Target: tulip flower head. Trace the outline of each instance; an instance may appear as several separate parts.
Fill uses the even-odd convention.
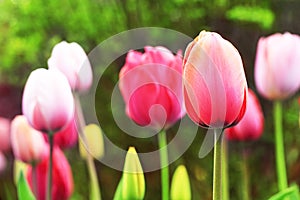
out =
[[[11,148],[10,135],[10,127],[11,123],[8,119],[0,117],[0,151],[6,151],[10,149]]]
[[[227,138],[231,140],[239,140],[241,141],[254,140],[259,138],[263,132],[264,123],[264,119],[262,110],[259,102],[253,91],[249,89],[248,91],[248,95],[247,106],[245,114],[241,121],[235,126],[227,129],[226,130],[225,129]]]
[[[36,129],[43,132],[56,132],[64,128],[70,121],[73,117],[74,111],[74,102],[72,92],[68,82],[66,78],[62,73],[57,70],[47,70],[42,68],[32,71],[25,85],[23,96],[22,105],[23,113],[26,117],[31,125]]]
[[[71,87],[75,91],[83,91],[87,90],[91,87],[92,83],[92,71],[90,63],[86,54],[81,46],[75,42],[69,43],[62,41],[54,46],[51,56],[48,60],[48,65],[49,69],[57,69],[63,73],[67,78]]]
[[[120,90],[125,102],[127,115],[136,123],[141,126],[149,126],[154,129],[159,130],[167,128],[173,124],[185,114],[185,110],[183,105],[182,84],[182,61],[181,54],[179,51],[176,56],[170,51],[164,47],[154,47],[146,46],[143,53],[132,50],[128,52],[125,64],[121,70],[119,76],[120,80],[119,85]]]
[[[52,175],[53,179],[52,184],[52,200],[68,200],[71,195],[73,191],[73,178],[71,168],[64,154],[60,149],[60,148],[55,146],[53,152],[53,162]],[[49,165],[49,153],[46,158],[36,166],[37,188],[37,195],[38,193],[37,200],[44,200],[46,196],[46,192],[47,176]],[[32,178],[32,167],[29,167],[27,174],[27,178],[31,188],[33,188],[32,183],[33,185]]]
[[[11,137],[12,149],[15,157],[20,160],[27,163],[36,163],[42,160],[46,155],[48,148],[48,147],[45,141],[42,133],[32,128],[29,124],[25,116],[19,115],[14,118],[11,125]]]
[[[183,76],[184,88],[184,96],[186,109],[189,116],[194,122],[203,127],[220,128],[225,128],[236,124],[240,121],[244,114],[246,106],[247,92],[247,85],[241,57],[236,48],[228,41],[223,39],[218,33],[202,31],[196,39],[189,44],[186,50],[184,58]]]
[[[260,94],[266,98],[270,100],[279,100],[287,98],[294,94],[299,89],[300,85],[300,80],[299,76],[300,72],[300,36],[294,34],[286,33],[283,34],[277,33],[265,38],[264,37],[260,38],[258,42],[256,55],[255,66],[255,80],[256,86]]]

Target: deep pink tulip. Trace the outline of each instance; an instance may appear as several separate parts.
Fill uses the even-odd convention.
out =
[[[196,39],[189,44],[185,52],[183,73],[184,91],[185,104],[188,115],[194,122],[201,126],[206,127],[218,128],[227,127],[234,125],[240,121],[244,114],[246,106],[247,92],[247,85],[241,57],[236,48],[228,41],[223,39],[218,33],[202,31]]]
[[[19,115],[14,118],[11,124],[11,137],[12,149],[15,157],[20,160],[27,163],[36,163],[42,160],[46,155],[48,148],[48,147],[45,141],[42,133],[32,128],[29,124],[25,116],[21,115]]]
[[[3,153],[0,151],[0,172],[1,172],[6,168],[7,162],[5,157]]]
[[[65,76],[57,70],[38,69],[31,72],[24,89],[22,107],[23,113],[27,118],[29,122],[34,128],[43,132],[47,132],[51,131],[55,132],[61,130],[64,126],[68,124],[73,117],[74,111],[74,102],[70,86]]]
[[[144,126],[148,125],[155,129],[167,128],[173,124],[185,114],[185,111],[183,107],[182,82],[182,57],[179,51],[175,57],[168,49],[161,47],[153,47],[148,46],[144,47],[145,53],[138,52],[132,50],[128,52],[125,64],[121,70],[119,76],[120,80],[119,85],[120,90],[125,102],[127,115],[135,122],[139,125]]]
[[[64,73],[68,80],[72,89],[76,91],[84,91],[90,88],[92,81],[92,71],[90,63],[86,54],[81,46],[75,42],[69,43],[62,41],[54,46],[51,56],[48,61],[48,65],[49,69],[55,68],[59,70]]]
[[[257,47],[255,66],[255,81],[258,92],[266,98],[270,100],[275,100],[284,99],[294,94],[299,89],[300,85],[300,80],[299,76],[300,72],[300,38],[298,35],[287,33],[282,34],[277,33],[265,38],[263,37],[259,39]]]
[[[60,148],[55,146],[53,152],[53,157],[52,180],[52,200],[68,200],[71,195],[73,191],[73,178],[71,168],[68,161],[63,153]],[[46,200],[46,189],[47,179],[49,160],[49,155],[36,166],[36,173],[37,181],[36,179],[37,187],[37,200]],[[32,166],[28,170],[27,178],[31,188],[33,188],[32,183],[33,185],[32,178]]]
[[[56,145],[63,149],[68,148],[69,148],[75,145],[78,140],[78,130],[77,128],[75,119],[72,119],[66,127],[62,130],[54,134],[54,145]],[[45,134],[45,138],[47,142],[48,140],[48,138]]]
[[[5,118],[0,117],[0,151],[6,151],[10,149],[11,148],[10,135],[10,122],[11,124],[10,120],[9,120]]]
[[[248,89],[248,95],[246,111],[244,116],[240,122],[235,126],[232,127],[225,130],[227,138],[231,140],[236,140],[245,141],[258,139],[262,134],[263,132],[264,122],[264,118],[261,106],[255,94],[252,90]]]

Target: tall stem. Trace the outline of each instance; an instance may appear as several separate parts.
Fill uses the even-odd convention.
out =
[[[284,143],[282,127],[282,103],[279,101],[275,101],[274,104],[274,114],[275,134],[275,141],[276,159],[277,175],[278,181],[278,185],[279,191],[283,190],[288,187],[287,177],[285,161],[284,147]]]
[[[222,172],[222,194],[223,200],[229,200],[229,190],[228,185],[229,187],[228,180],[228,149],[227,140],[225,139],[223,139],[222,146],[221,158],[222,162],[221,164]]]
[[[49,161],[48,171],[47,188],[47,200],[51,200],[52,198],[52,173],[53,157],[52,159],[53,155],[52,156],[53,152],[53,139],[54,133],[52,132],[48,132],[49,146],[50,150]]]
[[[32,180],[33,194],[36,195],[34,196],[38,198],[39,194],[38,195],[37,182],[37,174],[36,169],[37,171],[36,167],[36,163],[33,163],[32,166]]]
[[[168,162],[168,158],[167,141],[166,132],[163,130],[158,133],[158,140],[160,152],[161,170],[161,176],[162,194],[162,200],[169,200],[169,175]]]
[[[222,191],[221,182],[222,184],[221,175],[222,168],[221,165],[221,160],[222,142],[222,135],[221,135],[219,140],[217,140],[218,136],[218,129],[214,129],[214,138],[215,142],[214,151],[214,162],[213,185],[213,200],[222,200]]]
[[[243,177],[242,178],[243,182],[242,180],[242,199],[245,200],[249,200],[249,178],[248,161],[248,154],[246,150],[244,149],[243,148],[243,152],[241,164],[241,169]]]

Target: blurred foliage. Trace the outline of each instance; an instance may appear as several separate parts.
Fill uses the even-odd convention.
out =
[[[120,32],[139,27],[163,27],[179,31],[194,38],[203,29],[216,31],[235,45],[240,52],[243,60],[249,87],[255,90],[255,86],[253,78],[253,68],[257,42],[258,38],[275,32],[289,31],[293,33],[300,33],[300,27],[298,21],[300,17],[300,2],[296,0],[283,1],[277,0],[247,0],[243,1],[235,0],[170,0],[166,1],[120,0],[53,0],[49,1],[39,0],[0,0],[0,66],[1,82],[11,83],[22,87],[32,69],[47,66],[47,61],[54,45],[62,40],[79,43],[88,52],[106,39]],[[266,121],[264,136],[258,141],[245,143],[229,142],[229,171],[231,200],[240,199],[239,187],[241,176],[240,164],[242,151],[245,147],[249,154],[250,192],[253,199],[264,200],[277,192],[274,156],[272,107],[272,103],[261,98]],[[105,72],[99,83],[99,88],[96,95],[96,110],[104,133],[117,145],[126,150],[129,145],[134,145],[139,152],[149,152],[157,149],[157,142],[156,137],[143,139],[131,137],[119,129],[113,118],[110,98],[118,78],[118,72],[124,62],[124,55],[112,64]],[[210,154],[203,159],[198,159],[198,152],[203,140],[205,131],[199,127],[198,135],[186,153],[178,160],[169,166],[171,175],[179,164],[185,164],[191,180],[193,199],[211,199],[212,187],[212,155]],[[300,184],[300,142],[298,122],[298,115],[299,107],[294,97],[284,103],[284,122],[287,160],[289,180]],[[84,161],[80,159],[77,148],[66,153],[72,165],[75,184],[75,191],[72,199],[86,199],[89,191],[86,185],[88,174]],[[122,173],[96,162],[103,198],[111,200]],[[160,199],[160,171],[145,173],[146,183],[146,199]],[[168,130],[168,136],[171,140],[177,132],[176,126]],[[10,172],[0,176],[1,180],[8,180]],[[11,188],[12,186],[0,187],[0,199],[5,192],[1,188]]]

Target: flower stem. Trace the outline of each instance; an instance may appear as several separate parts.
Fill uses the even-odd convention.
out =
[[[162,193],[162,200],[169,200],[169,175],[168,162],[168,158],[167,141],[166,132],[163,130],[158,133],[158,140],[160,152],[161,170],[161,175]]]
[[[222,174],[222,194],[223,200],[229,200],[229,196],[228,179],[228,153],[227,140],[225,139],[223,139],[222,145],[221,156],[222,164],[221,162]]]
[[[242,199],[245,200],[249,200],[249,178],[248,161],[248,155],[245,149],[243,149],[243,153],[241,161],[241,169],[243,177],[242,178],[243,182],[242,180]]]
[[[222,135],[221,135],[219,140],[217,140],[218,136],[218,129],[214,129],[214,144],[215,142],[214,151],[214,163],[213,172],[214,170],[213,177],[213,200],[221,200],[222,189],[221,184],[222,186],[221,173],[222,170],[221,163],[222,165],[221,161],[222,143]]]
[[[49,131],[51,132],[48,132],[49,146],[50,150],[49,161],[48,171],[47,188],[47,200],[51,200],[52,198],[52,170],[53,160],[52,156],[53,152],[53,136],[54,136],[53,132]]]
[[[279,191],[286,189],[288,186],[286,168],[285,162],[284,145],[283,135],[282,126],[282,103],[279,101],[275,101],[274,104],[274,113],[275,133],[275,142],[276,160],[277,174]]]
[[[37,172],[36,165],[34,162],[32,165],[32,181],[33,193],[37,199],[39,196],[38,196],[37,181]]]

